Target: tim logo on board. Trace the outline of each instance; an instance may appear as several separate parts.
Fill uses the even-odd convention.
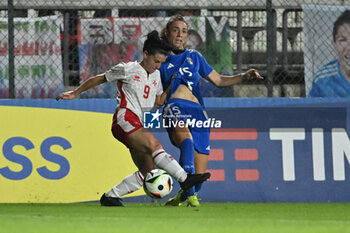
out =
[[[145,111],[143,115],[144,124],[144,128],[155,129],[156,129],[160,128],[161,124],[160,125],[160,120],[161,112],[160,114],[158,109],[157,111],[153,113],[154,112]]]

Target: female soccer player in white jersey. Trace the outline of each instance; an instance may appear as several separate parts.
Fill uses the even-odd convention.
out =
[[[113,118],[112,131],[114,137],[128,147],[134,162],[139,170],[123,179],[119,184],[113,187],[101,197],[100,202],[102,206],[122,206],[121,197],[126,194],[133,192],[141,188],[143,184],[143,177],[156,166],[166,171],[177,180],[182,188],[187,190],[196,184],[202,183],[210,177],[210,173],[206,173],[195,175],[188,175],[180,165],[168,154],[164,150],[159,142],[149,130],[143,128],[142,119],[142,112],[149,110],[155,105],[160,106],[164,103],[166,95],[163,90],[158,69],[165,60],[172,47],[160,39],[157,32],[154,31],[149,33],[143,47],[143,61],[139,62],[120,63],[104,73],[90,78],[76,89],[73,91],[62,93],[55,99],[73,99],[81,93],[100,84],[107,82],[114,82],[119,90],[117,98],[119,104]]]
[[[188,36],[188,24],[182,16],[177,15],[170,18],[162,33],[162,37],[171,45],[183,51],[174,55],[170,54],[160,68],[163,88],[167,88],[171,85],[170,97],[164,109],[164,116],[170,116],[174,114],[187,117],[183,121],[195,119],[203,121],[207,120],[204,104],[199,89],[199,83],[200,77],[207,78],[217,87],[224,87],[233,85],[239,83],[244,79],[262,78],[255,69],[251,69],[244,73],[232,76],[226,76],[218,74],[206,61],[200,53],[191,49],[184,49]],[[180,149],[180,163],[189,174],[206,172],[208,157],[210,151],[209,136],[210,132],[210,128],[183,127],[177,126],[168,130],[170,138],[174,145]],[[188,206],[198,206],[199,204],[196,194],[200,188],[200,184],[187,193],[180,191],[177,196],[169,200],[166,205],[178,206],[187,199]],[[170,78],[177,74],[175,78]]]

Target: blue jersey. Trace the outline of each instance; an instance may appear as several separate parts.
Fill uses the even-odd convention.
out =
[[[308,95],[310,97],[350,97],[350,83],[342,73],[340,69],[340,65],[337,59],[323,66],[316,74],[313,81],[312,87]]]
[[[195,50],[186,50],[182,53],[177,55],[169,55],[164,63],[160,66],[161,77],[164,90],[169,86],[172,76],[176,74],[172,83],[171,92],[170,96],[175,92],[180,84],[186,84],[192,92],[203,106],[203,101],[201,95],[199,91],[199,83],[200,77],[206,78],[212,71],[214,69],[209,65],[201,54]]]

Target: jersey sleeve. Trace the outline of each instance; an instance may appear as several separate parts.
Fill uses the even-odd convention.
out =
[[[314,84],[308,94],[308,97],[320,97],[320,92],[318,86],[315,85]]]
[[[311,89],[308,94],[308,97],[326,97],[325,92],[324,94],[324,89],[325,89],[320,81],[321,80],[317,80],[317,76],[316,76],[313,81]]]
[[[213,70],[213,69],[207,62],[203,56],[198,52],[197,53],[199,64],[199,75],[200,73],[201,77],[206,78]]]
[[[105,72],[106,81],[111,82],[118,80],[124,80],[126,78],[125,65],[124,63],[120,63],[112,67],[112,68]]]
[[[159,81],[156,94],[158,96],[162,94],[163,92],[163,86],[161,81]]]
[[[171,78],[169,77],[171,77],[170,73],[168,73],[166,68],[169,64],[168,59],[166,62],[162,64],[159,70],[160,71],[160,75],[163,89],[164,91],[170,84]]]

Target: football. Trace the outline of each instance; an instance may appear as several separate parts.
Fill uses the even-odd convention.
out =
[[[144,180],[144,185],[143,185],[145,193],[152,198],[159,199],[163,198],[170,194],[172,190],[173,186],[173,182],[172,178],[166,171],[159,169],[155,169],[147,173],[147,174]]]

